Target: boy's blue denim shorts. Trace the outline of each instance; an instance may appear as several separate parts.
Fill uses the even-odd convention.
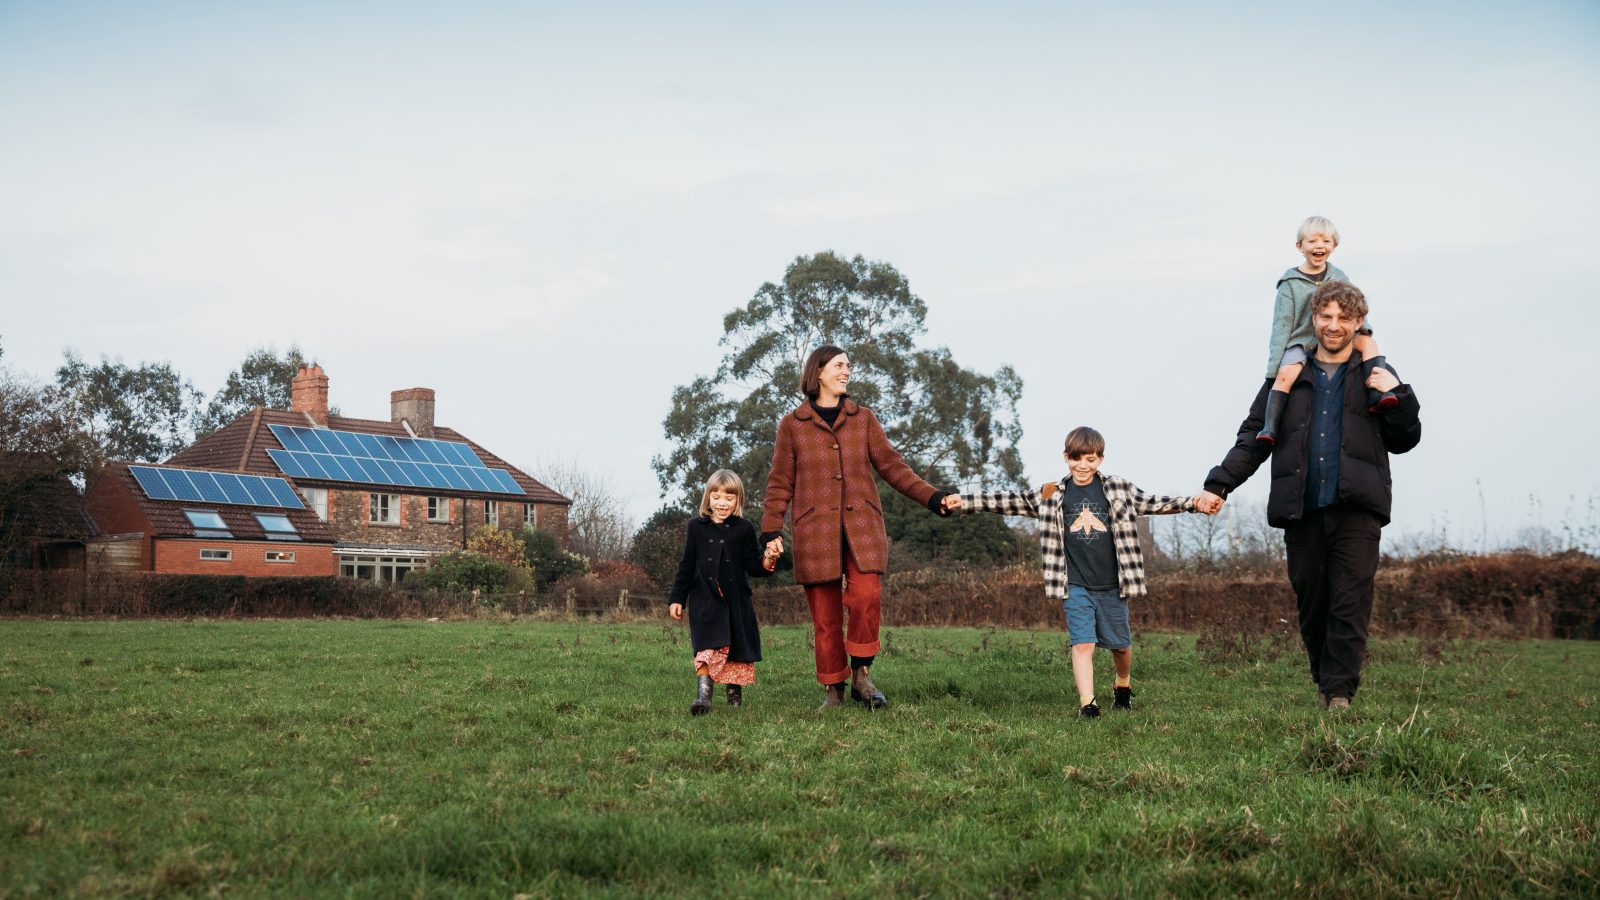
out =
[[[1069,598],[1062,603],[1071,645],[1093,643],[1104,649],[1122,649],[1131,646],[1131,631],[1129,622],[1128,603],[1117,590],[1091,590],[1075,585],[1069,585]]]

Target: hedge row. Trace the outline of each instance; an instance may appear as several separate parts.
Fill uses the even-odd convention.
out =
[[[124,574],[95,577],[79,572],[15,572],[0,580],[0,613],[16,615],[259,617],[337,616],[379,618],[468,615],[488,604],[520,613],[543,607],[578,612],[617,609],[639,612],[660,609],[664,601],[636,577],[569,579],[550,594],[475,599],[471,594],[418,593],[346,579]],[[1374,633],[1458,637],[1600,638],[1600,559],[1580,554],[1545,557],[1528,553],[1386,561],[1379,573],[1373,623]],[[937,569],[890,575],[885,582],[884,623],[906,626],[1060,627],[1060,609],[1045,599],[1038,569]],[[1175,574],[1153,577],[1149,596],[1131,604],[1134,628],[1202,630],[1219,627],[1254,631],[1292,629],[1296,618],[1292,591],[1282,575]],[[799,624],[810,620],[802,588],[795,586],[761,588],[756,601],[764,623]]]

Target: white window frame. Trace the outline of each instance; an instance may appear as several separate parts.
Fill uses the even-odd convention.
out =
[[[292,564],[296,562],[296,551],[272,550],[267,550],[264,554],[264,560],[269,563]]]
[[[426,499],[427,509],[427,521],[434,523],[447,523],[451,522],[450,513],[450,498],[439,496],[431,496]]]
[[[493,500],[485,500],[484,514],[486,524],[497,527],[499,524],[499,501]]]
[[[201,548],[199,551],[199,559],[206,561],[215,561],[219,562],[232,560],[232,550],[219,548]]]
[[[538,528],[538,505],[531,503],[525,503],[523,513],[523,523],[525,527]]]
[[[297,486],[300,492],[312,510],[320,521],[327,522],[328,490],[324,488]]]
[[[368,523],[376,525],[400,525],[400,506],[397,495],[373,492],[369,494]]]

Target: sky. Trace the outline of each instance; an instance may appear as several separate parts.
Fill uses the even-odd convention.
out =
[[[1591,298],[1600,189],[1600,7],[1591,2],[1262,4],[898,3],[102,3],[0,0],[0,340],[9,368],[48,379],[68,348],[90,360],[168,361],[210,395],[252,348],[298,346],[327,370],[332,403],[348,415],[387,419],[389,391],[419,385],[437,390],[437,419],[530,471],[558,459],[605,478],[636,522],[662,504],[653,469],[672,388],[717,368],[723,317],[799,256],[829,250],[894,264],[928,306],[926,346],[945,346],[969,369],[1013,366],[1023,379],[1021,450],[1031,481],[1059,477],[1064,433],[1088,423],[1108,436],[1106,469],[1159,493],[1193,493],[1228,448],[1264,373],[1275,279],[1296,262],[1294,229],[1309,214],[1332,218],[1344,239],[1331,260],[1367,293],[1380,345],[1422,402],[1423,443],[1393,462],[1394,518],[1385,540],[1476,549],[1514,542],[1529,531],[1600,533],[1595,405],[1580,392],[1600,314]],[[1234,496],[1259,513],[1269,486],[1264,472]]]

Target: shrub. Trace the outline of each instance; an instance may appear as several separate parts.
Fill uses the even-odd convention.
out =
[[[587,563],[583,558],[565,550],[556,536],[550,532],[542,529],[526,528],[521,535],[524,557],[531,567],[534,586],[541,592],[549,591],[551,585],[560,580],[583,574],[587,569]]]
[[[485,555],[469,551],[452,550],[435,558],[428,568],[411,575],[408,581],[436,591],[478,591],[487,593],[510,592],[527,589],[532,580],[525,567],[519,567]]]
[[[665,591],[670,587],[684,546],[686,524],[692,516],[687,511],[666,506],[653,515],[634,536],[627,560],[640,569],[653,581],[657,590]]]

